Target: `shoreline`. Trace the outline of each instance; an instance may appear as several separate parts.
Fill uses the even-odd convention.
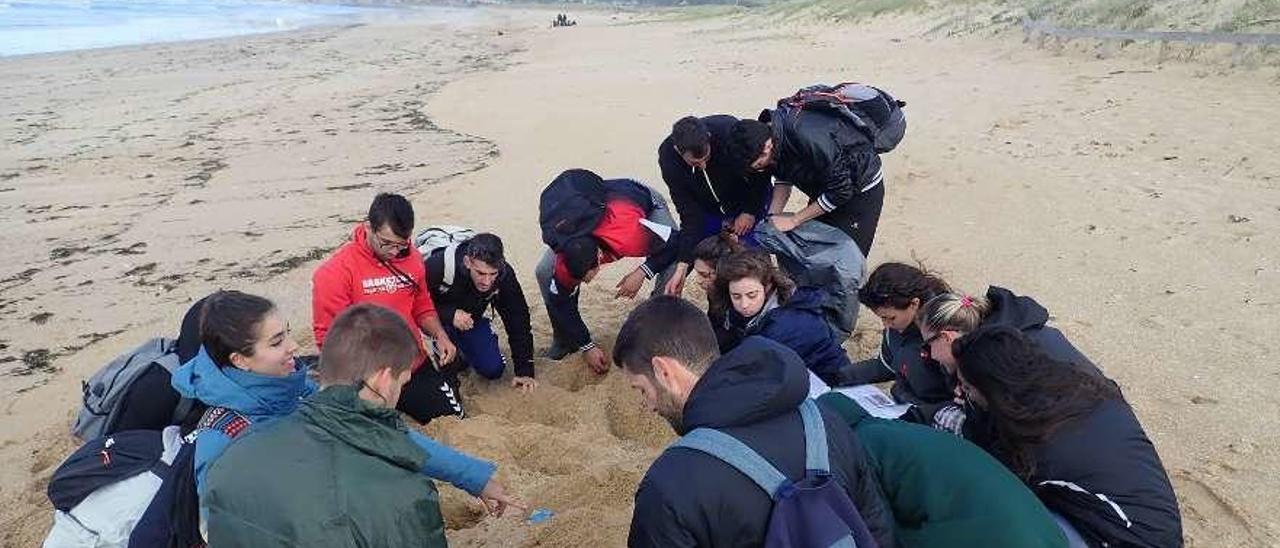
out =
[[[273,298],[290,319],[300,344],[311,345],[308,285],[313,266],[343,242],[374,191],[393,191],[419,197],[489,164],[499,153],[490,141],[440,126],[421,109],[444,84],[468,74],[505,69],[521,49],[520,41],[494,32],[509,27],[514,14],[474,10],[464,24],[426,16],[402,22],[317,27],[281,32],[0,58],[0,71],[11,84],[0,89],[16,127],[2,137],[8,146],[0,155],[0,211],[6,211],[0,273],[0,327],[0,390],[10,396],[0,415],[0,455],[11,463],[0,475],[2,545],[29,546],[43,537],[49,518],[41,482],[76,445],[66,430],[79,408],[79,382],[118,354],[153,336],[172,336],[190,301],[218,287],[246,289]],[[40,74],[84,74],[63,86],[38,86]],[[126,107],[104,104],[96,88],[123,91]],[[40,367],[14,371],[36,358]],[[279,158],[283,146],[294,154]]]

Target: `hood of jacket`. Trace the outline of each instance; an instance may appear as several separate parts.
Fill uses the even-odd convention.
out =
[[[992,306],[992,310],[982,323],[1011,326],[1023,331],[1043,327],[1049,319],[1048,311],[1031,297],[1014,295],[1010,290],[994,286],[990,286],[986,295]]]
[[[809,374],[798,354],[780,344],[761,337],[748,337],[734,349],[714,362],[694,387],[684,407],[681,435],[699,427],[722,428],[747,425],[780,415],[793,412],[808,395],[809,385]]]
[[[324,388],[304,401],[299,412],[313,425],[323,430],[336,439],[360,452],[408,470],[421,470],[427,458],[426,451],[411,441],[408,431],[397,409],[376,406],[360,398],[355,386],[340,385]]]
[[[171,381],[173,388],[183,396],[199,400],[209,406],[225,407],[248,416],[253,420],[287,415],[297,408],[301,399],[314,391],[314,385],[310,383],[305,370],[299,370],[282,377],[264,375],[231,367],[219,367],[202,345],[196,357],[174,370]]]

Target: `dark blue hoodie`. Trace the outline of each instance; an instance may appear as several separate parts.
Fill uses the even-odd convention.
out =
[[[794,481],[804,476],[804,435],[798,407],[809,391],[808,373],[794,352],[766,338],[750,337],[712,364],[694,387],[684,407],[679,434],[701,427],[715,428],[742,441]],[[632,547],[753,547],[762,545],[773,504],[769,496],[747,477],[713,456],[686,448],[671,448],[656,459],[639,486],[628,544]],[[862,449],[850,430],[837,415],[823,409],[833,475],[846,490],[880,547],[894,547],[893,515],[889,511],[881,488],[868,466]]]
[[[848,356],[841,345],[841,340],[826,321],[823,305],[825,295],[821,289],[806,287],[798,287],[785,304],[777,305],[772,295],[761,312],[750,318],[745,318],[734,310],[729,309],[724,328],[731,333],[729,340],[738,340],[745,336],[756,335],[776,341],[796,352],[801,358],[805,366],[829,385],[840,385],[841,371],[851,366]]]

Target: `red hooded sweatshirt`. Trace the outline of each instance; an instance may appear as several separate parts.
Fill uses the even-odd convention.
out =
[[[421,320],[424,316],[437,314],[426,284],[426,273],[423,259],[419,251],[411,244],[407,256],[392,258],[387,262],[409,278],[405,280],[386,266],[374,255],[369,245],[364,225],[360,224],[352,231],[352,239],[319,267],[313,275],[313,326],[317,348],[322,345],[328,330],[337,315],[353,304],[368,302],[383,306],[397,312],[410,326],[415,333],[420,333]],[[421,349],[422,343],[420,334],[418,339]]]
[[[598,265],[602,266],[626,257],[645,257],[653,252],[655,234],[640,221],[646,219],[646,212],[642,207],[626,199],[607,200],[604,214],[599,224],[591,233],[602,246],[603,253]],[[570,274],[563,254],[557,253],[555,263],[555,281],[563,288],[570,291],[581,283]],[[646,270],[646,275],[651,278],[654,274]]]

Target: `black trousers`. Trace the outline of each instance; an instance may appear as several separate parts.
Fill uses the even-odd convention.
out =
[[[820,216],[816,220],[835,227],[850,236],[862,252],[864,257],[868,256],[874,239],[884,202],[885,192],[885,183],[883,182],[857,195],[833,211]]]
[[[413,373],[410,380],[403,388],[396,408],[420,423],[426,424],[436,417],[451,415],[465,416],[456,375],[449,369],[438,372],[429,360]]]

